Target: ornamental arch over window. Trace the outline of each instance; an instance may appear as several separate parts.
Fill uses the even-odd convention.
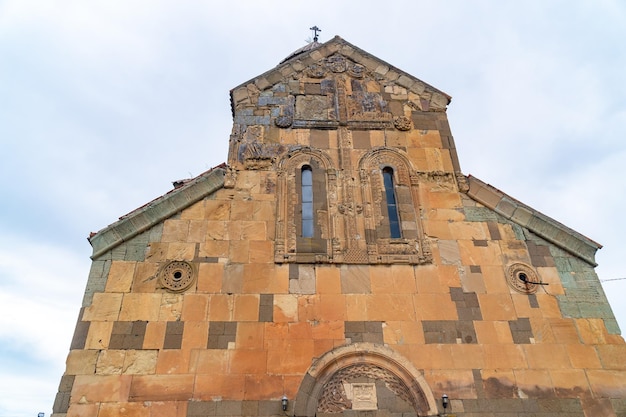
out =
[[[430,262],[432,258],[428,245],[424,238],[419,215],[418,180],[407,157],[398,150],[380,147],[367,152],[359,161],[359,169],[362,197],[364,208],[365,236],[370,263],[386,263],[405,262],[413,264]]]
[[[275,250],[275,262],[328,262],[331,257],[331,242],[334,228],[330,217],[331,203],[329,197],[331,189],[336,189],[336,172],[329,157],[320,151],[309,148],[301,148],[288,153],[279,163],[278,171],[277,192],[278,199]]]

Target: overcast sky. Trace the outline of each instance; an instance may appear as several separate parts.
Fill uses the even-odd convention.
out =
[[[626,3],[621,0],[579,0],[325,1],[200,1],[0,0],[0,301],[0,417],[32,417],[41,411],[50,415],[90,267],[88,233],[102,229],[117,218],[170,190],[172,181],[192,177],[225,161],[231,125],[229,90],[270,69],[311,38],[310,26],[319,25],[321,43],[336,35],[453,96],[448,114],[462,169],[605,246],[597,253],[598,273],[602,282],[622,329],[626,330],[626,279],[624,262],[624,227],[626,147]]]

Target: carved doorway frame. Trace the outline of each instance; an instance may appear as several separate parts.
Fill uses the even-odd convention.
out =
[[[430,387],[422,375],[409,360],[390,348],[381,345],[369,343],[355,343],[334,349],[326,353],[315,361],[306,373],[298,391],[294,406],[294,412],[296,416],[315,416],[318,408],[318,404],[325,385],[339,372],[355,365],[367,365],[378,368],[393,375],[404,387],[405,392],[409,398],[409,402],[414,406],[416,414],[421,417],[434,416],[438,415],[438,407]]]

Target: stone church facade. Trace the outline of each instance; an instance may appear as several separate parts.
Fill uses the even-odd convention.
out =
[[[337,37],[323,44],[315,42],[291,55],[275,68],[231,90],[231,102],[234,121],[227,163],[188,181],[176,182],[174,189],[91,236],[93,260],[78,321],[52,416],[198,417],[203,416],[470,416],[626,416],[626,346],[596,275],[594,255],[600,245],[474,177],[462,175],[446,113],[450,96]]]

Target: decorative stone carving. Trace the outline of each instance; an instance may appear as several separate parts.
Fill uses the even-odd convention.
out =
[[[287,128],[291,126],[293,122],[293,118],[290,116],[282,115],[284,116],[279,116],[275,118],[274,122],[277,127],[282,128]]]
[[[412,127],[412,123],[410,119],[408,117],[404,116],[399,116],[401,117],[396,117],[393,122],[396,129],[402,131],[407,131],[411,129]]]
[[[237,175],[237,171],[231,167],[228,167],[225,174],[224,179],[224,188],[231,189],[235,187]]]
[[[333,55],[328,57],[326,61],[326,65],[332,72],[337,73],[344,73],[347,69],[347,62],[345,58],[341,55]]]
[[[306,72],[307,75],[312,78],[323,78],[326,74],[326,69],[322,64],[318,63],[314,63],[307,67]]]
[[[377,409],[377,403],[375,382],[380,382],[397,396],[417,410],[419,404],[415,404],[409,389],[404,382],[390,371],[374,365],[365,363],[353,365],[338,371],[323,387],[318,402],[318,413],[341,413],[345,410],[372,410]]]
[[[365,69],[366,68],[361,65],[357,64],[352,64],[348,66],[348,74],[353,77],[356,78],[363,78],[365,73]]]
[[[518,262],[508,265],[506,272],[506,278],[509,286],[518,292],[525,294],[531,294],[536,292],[542,281],[540,277],[530,265]]]
[[[159,281],[162,287],[171,292],[182,292],[189,288],[193,283],[195,279],[195,275],[193,267],[188,262],[182,261],[172,261],[162,267],[158,274]]]

